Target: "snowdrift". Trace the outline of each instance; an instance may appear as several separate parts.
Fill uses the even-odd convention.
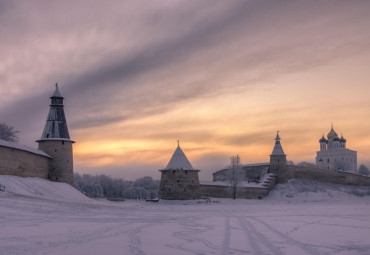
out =
[[[14,176],[0,175],[0,192],[10,193],[11,194],[30,197],[57,201],[70,202],[88,202],[92,200],[81,193],[73,187],[66,183],[62,183],[52,182],[44,179],[33,177],[26,177],[26,178]]]
[[[370,202],[370,186],[356,186],[344,185],[321,182],[315,180],[299,179],[290,179],[287,183],[281,184],[276,185],[269,195],[264,200],[279,201],[302,202],[327,202],[334,201],[341,202],[348,201],[346,202],[363,201]]]

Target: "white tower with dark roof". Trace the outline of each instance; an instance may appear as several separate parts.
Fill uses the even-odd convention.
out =
[[[198,174],[199,170],[194,169],[184,153],[178,143],[178,145],[170,160],[165,169],[159,170],[161,173],[161,179],[159,193],[159,199],[176,200],[182,200],[197,199],[201,198],[199,179]]]
[[[270,163],[269,172],[272,173],[276,174],[278,176],[277,180],[279,181],[279,175],[281,176],[286,169],[286,156],[281,145],[280,140],[279,131],[277,131],[277,134],[275,140],[275,144],[272,152],[270,156]]]
[[[39,149],[45,152],[52,157],[51,164],[49,170],[49,179],[53,181],[69,183],[69,184],[73,185],[73,154],[72,145],[74,142],[70,138],[64,111],[63,98],[60,93],[58,88],[58,84],[56,84],[56,89],[52,96],[50,97],[51,101],[50,109],[42,135],[40,140],[37,141],[39,145]]]

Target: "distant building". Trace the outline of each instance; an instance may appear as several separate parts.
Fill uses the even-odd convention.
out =
[[[55,91],[51,97],[51,103],[49,112],[41,138],[37,143],[39,144],[38,149],[34,149],[27,146],[0,140],[0,175],[12,175],[24,177],[37,177],[59,182],[64,182],[73,185],[73,156],[72,145],[74,141],[70,140],[67,124],[64,112],[63,98],[60,93],[57,84]]]
[[[159,198],[163,199],[172,200],[182,200],[197,199],[201,198],[199,179],[198,174],[199,170],[194,169],[190,163],[186,156],[178,144],[178,146],[175,151],[166,168],[162,170],[158,170],[161,172],[161,177],[159,193]]]
[[[339,138],[333,128],[328,135],[328,141],[324,137],[320,139],[321,149],[318,153],[317,163],[323,164],[324,169],[333,169],[333,171],[325,171],[312,164],[302,164],[298,165],[290,164],[282,147],[279,132],[276,134],[274,147],[270,156],[270,162],[255,164],[251,164],[241,165],[237,174],[239,181],[237,185],[237,198],[257,199],[261,199],[267,196],[274,187],[276,183],[284,183],[292,179],[302,179],[315,180],[337,184],[370,186],[370,177],[366,177],[353,172],[336,171],[339,170],[356,169],[357,165],[356,151],[346,149],[346,141],[343,137]],[[193,168],[179,146],[178,147],[166,168],[162,171],[159,197],[163,199],[193,199],[202,197],[233,198],[233,189],[231,180],[232,176],[230,168],[227,167],[213,173],[213,181],[205,181],[192,183],[191,180],[198,180],[198,172],[192,172]],[[322,163],[323,159],[330,159],[324,164]],[[332,162],[333,164],[326,164]]]
[[[275,140],[275,144],[272,152],[270,156],[270,162],[249,164],[245,164],[241,165],[238,174],[238,178],[240,181],[253,182],[258,182],[268,173],[272,173],[276,175],[285,168],[286,164],[286,156],[281,145],[280,140],[279,132],[278,130]],[[230,181],[231,176],[230,167],[225,168],[220,170],[213,173],[213,181],[215,182],[226,181]]]
[[[334,130],[332,125],[331,131],[327,135],[327,140],[324,136],[319,140],[320,146],[320,151],[317,151],[316,166],[321,169],[330,170],[336,170],[353,172],[357,172],[357,152],[346,148],[346,141],[343,137],[339,138],[337,134]]]

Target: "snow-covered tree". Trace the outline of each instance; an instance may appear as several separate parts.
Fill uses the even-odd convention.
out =
[[[87,174],[81,175],[77,173],[74,176],[74,184],[76,188],[86,195],[90,197],[122,198],[129,199],[152,199],[157,197],[159,186],[159,180],[153,180],[152,177],[144,177],[137,180],[133,182],[128,182],[118,178],[113,178],[109,176],[105,175],[98,175],[94,176]]]
[[[297,166],[300,166],[312,168],[316,168],[316,165],[312,163],[303,161],[304,162],[301,162],[297,163]]]
[[[291,160],[287,160],[286,163],[288,165],[295,165],[295,163]]]
[[[18,135],[19,131],[15,130],[15,128],[6,124],[5,122],[1,123],[0,124],[0,139],[12,142],[18,142],[19,138]]]
[[[363,164],[361,164],[358,170],[359,174],[366,175],[367,177],[370,173],[369,169]]]

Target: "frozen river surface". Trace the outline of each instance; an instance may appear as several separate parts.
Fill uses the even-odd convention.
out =
[[[209,202],[205,200],[186,202],[182,201],[162,201],[158,203],[129,201],[121,202],[96,201],[81,197],[73,188],[61,185],[54,187],[54,192],[58,191],[71,199],[64,198],[57,202],[42,194],[48,190],[47,184],[44,188],[36,187],[35,196],[24,194],[21,189],[9,184],[9,180],[3,180],[14,192],[0,192],[0,254],[166,254],[308,254],[370,254],[370,201],[368,196],[362,197],[349,196],[341,198],[339,191],[336,199],[308,199],[318,195],[325,198],[324,192],[306,193],[296,199],[284,196],[281,190],[265,200],[242,200],[214,199]]]

